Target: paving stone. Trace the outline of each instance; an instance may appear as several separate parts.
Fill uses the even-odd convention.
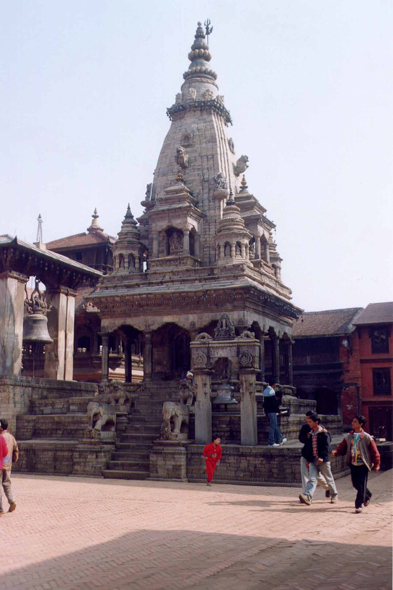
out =
[[[215,485],[210,488],[200,484],[141,481],[120,481],[69,477],[14,475],[13,480],[18,510],[0,517],[2,536],[0,571],[0,587],[22,590],[87,590],[163,590],[169,588],[201,590],[305,590],[317,586],[319,590],[391,590],[391,524],[392,502],[391,493],[392,471],[370,476],[373,501],[362,514],[354,514],[354,495],[349,476],[338,480],[339,504],[327,503],[322,490],[317,490],[312,506],[300,505],[295,488]]]

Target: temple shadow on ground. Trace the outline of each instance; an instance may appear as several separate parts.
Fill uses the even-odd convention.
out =
[[[329,542],[324,539],[313,540],[303,539],[294,541],[283,538],[242,536],[184,530],[175,531],[142,530],[126,534],[110,542],[94,544],[86,549],[17,569],[0,576],[0,587],[17,587],[21,590],[36,588],[56,588],[72,590],[97,587],[103,590],[163,589],[168,587],[187,588],[194,590],[214,590],[219,583],[222,588],[225,581],[233,588],[234,581],[238,581],[238,588],[264,590],[273,586],[277,590],[311,586],[328,572],[325,564],[334,559],[334,571],[329,567],[328,581],[331,589],[341,587],[357,573],[356,586],[359,590],[391,590],[391,552],[390,547]]]

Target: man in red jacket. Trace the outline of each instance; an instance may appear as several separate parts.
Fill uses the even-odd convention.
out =
[[[355,502],[355,513],[361,513],[364,505],[365,507],[370,503],[372,494],[367,487],[368,473],[373,469],[378,472],[380,465],[380,455],[375,442],[371,436],[363,430],[366,420],[364,416],[357,416],[352,421],[353,430],[350,434],[346,435],[332,455],[337,456],[346,455],[346,463],[350,468],[353,487],[357,490],[357,494]]]
[[[205,446],[203,453],[206,463],[207,485],[211,487],[211,483],[216,467],[220,462],[222,455],[222,449],[220,445],[221,440],[219,436],[213,434],[213,442]]]

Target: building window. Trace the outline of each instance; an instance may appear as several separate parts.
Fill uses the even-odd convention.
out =
[[[75,255],[77,261],[82,261],[82,252],[78,251],[77,251]]]
[[[372,329],[371,333],[372,345],[372,354],[383,353],[389,353],[389,340],[388,336],[389,336],[387,328],[379,328],[377,329]]]
[[[381,368],[379,369],[373,369],[373,391],[374,395],[380,395],[382,396],[391,395],[391,377],[389,368]]]

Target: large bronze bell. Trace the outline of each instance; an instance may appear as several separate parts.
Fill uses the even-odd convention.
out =
[[[217,396],[213,403],[216,404],[223,404],[227,405],[232,404],[236,404],[238,403],[234,396],[234,388],[229,383],[223,382],[217,389]]]
[[[23,342],[39,342],[43,344],[52,343],[53,341],[50,336],[48,330],[48,321],[47,317],[43,314],[41,309],[34,309],[32,313],[24,317],[23,332]]]
[[[48,321],[46,315],[48,308],[46,301],[46,294],[41,292],[39,288],[40,281],[36,279],[35,284],[35,288],[29,299],[26,288],[25,310],[26,312],[24,319],[23,332],[23,342],[38,342],[44,344],[53,342],[48,331]]]

